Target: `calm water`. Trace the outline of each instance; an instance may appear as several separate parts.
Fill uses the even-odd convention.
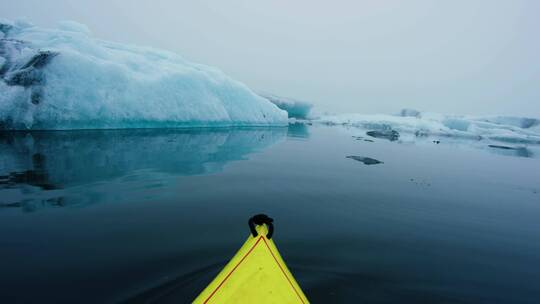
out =
[[[91,303],[124,301],[162,303],[188,303],[207,285],[248,236],[247,218],[263,211],[275,219],[275,242],[310,300],[317,303],[539,303],[540,296],[540,161],[536,147],[509,149],[490,147],[483,143],[465,143],[444,139],[438,145],[428,138],[415,142],[375,139],[371,142],[351,136],[366,136],[362,130],[317,126],[292,126],[288,128],[183,131],[179,130],[153,130],[20,133],[0,134],[0,303]],[[371,157],[384,163],[365,166],[358,157]]]

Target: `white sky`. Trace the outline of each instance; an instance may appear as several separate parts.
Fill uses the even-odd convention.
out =
[[[58,20],[74,20],[88,25],[96,37],[114,41],[146,45],[175,51],[194,61],[219,67],[228,74],[256,89],[313,102],[322,109],[334,112],[393,113],[405,107],[444,113],[521,115],[540,117],[540,1],[511,0],[356,0],[312,1],[306,0],[145,0],[0,0],[0,17],[12,19],[22,17],[40,26],[54,26]]]

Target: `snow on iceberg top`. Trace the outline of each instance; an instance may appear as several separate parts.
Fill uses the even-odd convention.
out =
[[[287,113],[253,92],[245,85],[232,79],[217,69],[188,61],[174,53],[151,48],[126,45],[100,40],[92,37],[88,28],[75,22],[63,22],[55,29],[40,28],[25,22],[13,22],[0,20],[0,129],[79,129],[179,127],[287,125]]]
[[[484,117],[478,116],[448,115],[433,113],[421,112],[409,109],[404,109],[397,115],[373,115],[351,114],[325,115],[315,121],[326,124],[339,124],[373,130],[395,130],[401,133],[410,134],[414,136],[439,136],[475,139],[479,140],[483,139],[516,143],[540,144],[540,120],[535,118],[528,118],[497,116],[488,116]]]

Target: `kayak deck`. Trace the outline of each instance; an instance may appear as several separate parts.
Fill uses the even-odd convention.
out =
[[[242,247],[218,275],[203,291],[195,300],[194,304],[208,303],[309,303],[303,292],[284,262],[273,241],[267,237],[268,229],[266,225],[256,226],[257,236],[250,235]]]

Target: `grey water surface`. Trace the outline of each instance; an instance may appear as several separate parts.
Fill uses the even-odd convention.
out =
[[[287,128],[168,130],[140,130],[21,132],[0,134],[0,303],[190,303],[232,256],[248,236],[248,217],[263,212],[275,219],[274,241],[311,303],[537,303],[540,298],[540,166],[536,147],[498,148],[479,142],[474,143],[427,139],[416,142],[372,138],[373,142],[356,140],[353,136],[366,136],[366,131],[323,126],[292,125]],[[382,163],[369,166],[351,157],[375,159]]]

